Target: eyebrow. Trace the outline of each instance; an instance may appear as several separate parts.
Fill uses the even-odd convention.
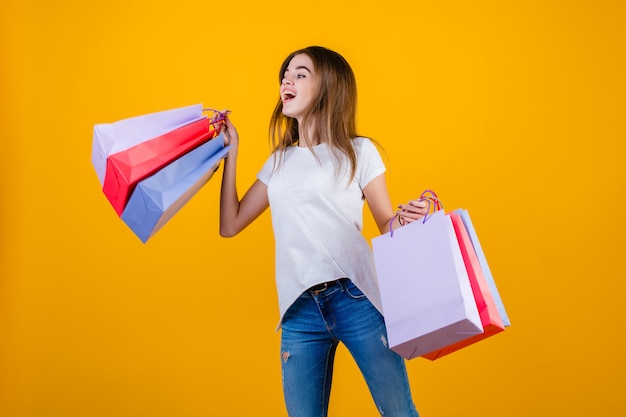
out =
[[[306,70],[310,73],[311,73],[311,70],[305,66],[299,66],[294,69],[295,70],[303,69]],[[286,74],[289,70],[287,67],[285,70],[285,72]]]

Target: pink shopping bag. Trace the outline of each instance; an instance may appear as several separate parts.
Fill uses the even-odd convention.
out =
[[[487,281],[491,293],[497,306],[498,311],[503,321],[505,328],[510,326],[511,323],[492,273],[476,231],[472,221],[467,210],[459,209],[454,211],[459,214],[467,231],[481,268],[483,275]]]
[[[446,215],[452,220],[456,236],[468,274],[474,297],[481,320],[483,332],[428,353],[422,356],[427,359],[434,360],[456,351],[501,332],[504,331],[505,327],[503,320],[498,311],[497,306],[488,284],[466,228],[459,212],[455,211]]]

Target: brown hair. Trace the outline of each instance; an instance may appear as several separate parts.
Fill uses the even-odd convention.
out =
[[[296,55],[305,54],[311,58],[316,72],[319,76],[317,80],[319,88],[302,120],[302,125],[307,125],[309,120],[313,121],[312,131],[320,138],[324,138],[333,153],[338,170],[342,154],[347,158],[350,164],[350,180],[354,176],[356,165],[356,154],[351,141],[358,136],[356,129],[356,113],[357,93],[355,76],[348,62],[339,54],[326,48],[318,46],[311,46],[293,52],[286,58],[281,66],[279,74],[279,82],[282,82],[286,70],[290,62]],[[270,140],[274,151],[282,155],[285,149],[297,143],[299,139],[299,128],[297,119],[286,117],[282,112],[282,101],[279,96],[278,102],[273,112],[270,123]],[[307,144],[311,150],[311,145]]]

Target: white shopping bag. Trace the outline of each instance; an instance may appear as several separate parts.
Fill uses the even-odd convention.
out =
[[[106,124],[95,124],[94,129],[92,151],[92,161],[101,185],[103,185],[106,171],[107,159],[109,155],[122,151],[183,126],[203,118],[202,109],[202,104],[189,106],[133,117]]]

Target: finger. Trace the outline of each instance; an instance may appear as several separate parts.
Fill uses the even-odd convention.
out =
[[[418,211],[418,207],[408,204],[403,204],[398,206],[398,208],[404,213],[415,213]]]
[[[396,214],[397,215],[404,221],[408,220],[412,220],[418,218],[419,218],[419,214],[417,213],[405,211],[397,211]]]
[[[415,207],[421,208],[425,208],[429,205],[428,204],[426,201],[422,200],[413,200],[408,203],[408,204]]]

